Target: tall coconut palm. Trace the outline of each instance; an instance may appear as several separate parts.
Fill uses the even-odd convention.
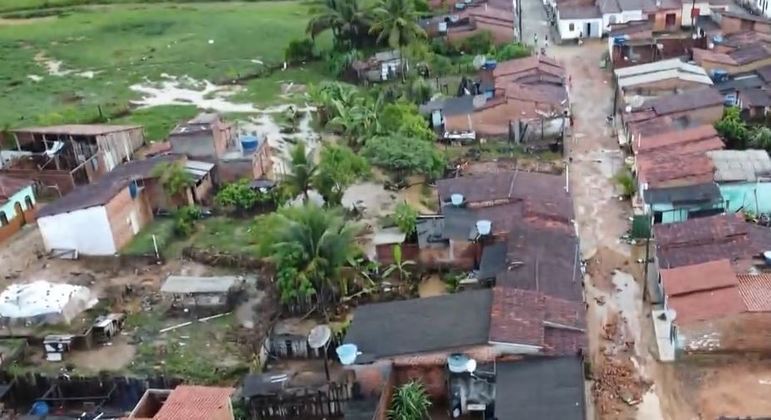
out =
[[[317,166],[313,161],[312,157],[308,155],[304,143],[298,143],[290,152],[290,160],[289,164],[290,173],[285,175],[284,182],[286,186],[293,196],[302,194],[305,202],[309,199],[308,191],[310,190],[314,177],[317,171]]]
[[[306,204],[300,207],[286,207],[264,218],[260,227],[259,245],[261,253],[272,260],[276,264],[278,285],[283,302],[312,293],[319,295],[319,302],[329,302],[331,290],[337,285],[341,269],[358,251],[355,239],[358,229],[356,225],[345,222],[339,211],[321,208],[312,204]]]
[[[358,0],[324,0],[322,6],[316,10],[314,15],[309,21],[306,29],[306,33],[313,38],[326,31],[331,30],[333,34],[335,45],[340,46],[347,42],[356,42],[360,36],[366,35],[367,31],[369,18],[367,12],[359,6]]]
[[[373,18],[373,22],[370,32],[378,35],[377,41],[380,43],[385,42],[392,48],[400,50],[417,39],[424,38],[426,34],[422,27],[418,23],[418,19],[419,15],[415,9],[414,0],[380,0],[372,12]]]

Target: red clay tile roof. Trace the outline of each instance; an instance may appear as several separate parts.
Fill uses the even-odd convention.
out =
[[[572,207],[570,196],[564,189],[566,180],[565,176],[523,171],[509,171],[441,179],[437,181],[437,186],[440,200],[444,202],[449,201],[452,194],[462,194],[467,203],[476,203],[501,200],[501,204],[510,201],[526,200],[543,201],[559,201]]]
[[[727,258],[715,261],[669,269],[662,269],[660,272],[664,291],[667,296],[676,296],[695,292],[712,290],[727,287],[735,287],[737,284],[737,278]]]
[[[652,99],[645,101],[641,108],[646,109],[651,109],[658,115],[664,115],[700,109],[713,106],[722,105],[724,101],[724,97],[713,87],[690,90],[683,93],[673,94]]]
[[[0,203],[4,202],[23,189],[33,184],[33,182],[29,180],[0,175]]]
[[[509,60],[498,63],[493,71],[493,78],[497,80],[498,78],[503,77],[510,81],[515,81],[517,77],[523,74],[533,74],[528,72],[535,70],[536,72],[561,77],[565,77],[565,69],[556,60],[540,55],[517,59]]]
[[[586,346],[586,329],[585,312],[583,304],[547,296],[537,292],[500,287],[494,287],[490,323],[490,341],[495,342],[519,344],[543,347],[544,352],[555,355],[570,355],[575,354]]]
[[[181,385],[173,390],[158,412],[154,415],[153,420],[217,420],[230,418],[225,416],[229,409],[230,397],[235,389],[231,388]]]
[[[743,274],[737,275],[739,292],[749,312],[771,312],[771,274],[767,273],[759,274]]]
[[[558,108],[563,106],[567,108],[567,92],[564,86],[549,84],[529,84],[506,82],[500,82],[496,81],[496,88],[504,89],[506,98],[523,101],[548,104]]]
[[[718,147],[705,150],[715,150],[723,148],[723,144],[716,131],[712,125],[703,125],[695,127],[687,128],[683,130],[671,131],[661,134],[650,136],[641,136],[631,143],[635,153],[650,151],[661,148],[672,149],[676,147],[693,142],[708,141]]]
[[[636,162],[638,177],[642,182],[648,183],[649,187],[666,187],[697,184],[713,181],[715,167],[711,159],[702,152],[690,153],[644,154],[637,157]]]
[[[654,225],[654,234],[656,242],[656,251],[660,268],[672,268],[723,259],[728,259],[736,267],[757,256],[762,252],[771,249],[771,230],[762,226],[746,223],[739,215],[731,214],[691,219],[684,222]]]
[[[725,316],[738,314],[746,311],[746,307],[740,295],[737,287],[726,287],[724,288],[687,294],[672,297],[667,300],[667,305],[676,311],[676,323],[682,325],[690,322],[714,319],[720,318]]]

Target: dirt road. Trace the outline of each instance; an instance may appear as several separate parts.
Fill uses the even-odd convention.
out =
[[[642,269],[635,259],[633,247],[619,239],[628,230],[631,208],[628,202],[620,200],[614,177],[624,166],[624,156],[618,145],[615,134],[606,122],[607,115],[611,114],[613,93],[610,72],[600,67],[600,61],[606,48],[605,42],[586,42],[583,46],[554,46],[546,53],[563,62],[569,74],[572,110],[574,121],[572,136],[566,143],[569,159],[569,174],[583,259],[587,260],[586,294],[591,363],[594,381],[591,385],[596,418],[621,418],[653,420],[671,418],[663,415],[659,398],[652,374],[654,362],[646,345],[647,329],[651,328],[642,299]]]

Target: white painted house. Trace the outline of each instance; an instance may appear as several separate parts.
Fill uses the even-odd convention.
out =
[[[610,25],[625,23],[647,19],[647,14],[643,11],[645,8],[643,0],[598,0],[598,6],[602,15],[603,34],[607,34],[610,30]]]
[[[557,5],[557,19],[559,35],[562,40],[585,38],[600,38],[603,33],[602,27],[603,23],[602,15],[598,7],[594,5],[589,6],[567,5]]]

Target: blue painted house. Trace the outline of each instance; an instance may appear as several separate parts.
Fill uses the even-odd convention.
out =
[[[654,224],[680,222],[693,218],[708,216],[724,212],[724,202],[719,187],[713,182],[700,184],[663,188],[651,188],[643,191],[643,198],[649,214],[652,214]]]
[[[765,150],[721,150],[708,152],[708,156],[712,159],[716,170],[714,178],[726,203],[726,211],[731,212],[745,212],[755,214],[771,214],[771,159]]]

